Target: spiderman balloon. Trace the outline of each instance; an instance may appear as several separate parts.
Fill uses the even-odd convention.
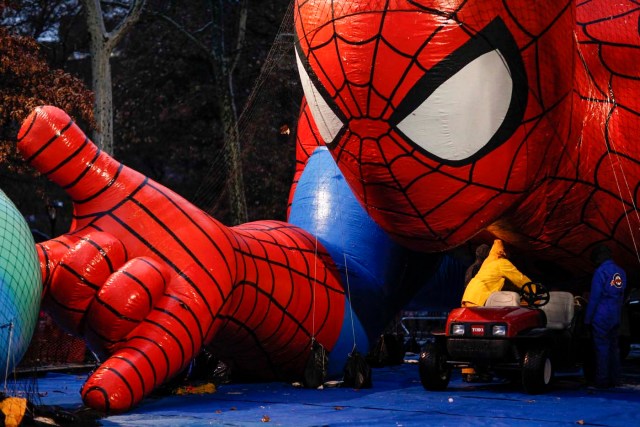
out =
[[[310,0],[295,2],[296,57],[305,97],[297,129],[297,168],[292,189],[289,222],[261,221],[228,228],[168,189],[130,169],[96,148],[65,113],[52,107],[40,107],[27,118],[20,130],[18,148],[28,162],[69,193],[75,210],[70,232],[38,245],[47,308],[63,328],[83,336],[103,361],[80,391],[87,405],[106,412],[128,411],[158,386],[181,371],[207,345],[236,370],[252,378],[300,378],[314,342],[329,350],[329,374],[339,372],[353,347],[363,352],[393,314],[446,260],[441,254],[486,231],[535,256],[551,258],[574,272],[590,268],[585,255],[598,243],[608,242],[627,267],[637,260],[635,233],[640,223],[635,206],[640,175],[639,123],[640,41],[638,34],[639,8],[631,2],[590,1],[450,0]]]

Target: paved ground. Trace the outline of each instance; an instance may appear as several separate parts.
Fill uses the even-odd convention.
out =
[[[640,426],[640,348],[634,348],[629,358],[624,364],[624,386],[610,390],[593,390],[586,388],[579,373],[560,376],[549,393],[534,396],[526,394],[514,386],[504,383],[470,384],[462,382],[459,374],[455,373],[448,389],[443,392],[426,392],[420,384],[416,364],[408,363],[394,367],[374,369],[374,388],[359,391],[346,388],[325,388],[321,390],[304,390],[282,383],[248,384],[232,384],[221,386],[216,393],[200,395],[152,397],[127,414],[107,417],[100,422],[106,426],[191,426],[214,425],[237,426],[265,425],[290,426],[425,426],[544,426],[577,425],[606,426]],[[80,406],[79,389],[87,374],[50,373],[39,379],[37,385],[43,403],[74,409]]]

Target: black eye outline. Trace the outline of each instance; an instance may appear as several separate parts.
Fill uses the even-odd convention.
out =
[[[299,38],[296,32],[294,45],[296,52],[297,58],[302,65],[309,79],[315,90],[319,93],[323,100],[342,124],[341,129],[337,132],[332,141],[323,140],[328,148],[333,148],[342,137],[347,130],[348,126],[347,125],[348,121],[347,118],[334,101],[328,92],[321,83],[319,78],[311,67],[307,58],[302,49]],[[312,114],[316,122],[316,126],[318,126],[318,122],[321,118]],[[309,99],[307,99],[307,104],[311,107],[312,105]]]
[[[528,100],[528,82],[524,65],[517,43],[503,21],[498,17],[492,21],[476,35],[429,70],[414,86],[392,114],[389,119],[389,123],[397,133],[410,143],[420,152],[426,156],[443,164],[455,166],[463,166],[474,162],[507,141],[522,123]],[[473,61],[483,55],[497,50],[505,60],[511,76],[513,87],[509,107],[503,121],[489,141],[472,155],[463,159],[457,160],[442,158],[426,150],[419,144],[413,141],[397,127],[400,123],[422,105],[425,100],[444,83]]]

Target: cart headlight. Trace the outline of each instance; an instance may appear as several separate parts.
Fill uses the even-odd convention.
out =
[[[494,325],[492,328],[492,335],[495,336],[506,336],[506,329],[507,329],[506,325]]]
[[[464,335],[465,331],[465,328],[463,324],[453,324],[452,327],[451,331],[452,335]]]

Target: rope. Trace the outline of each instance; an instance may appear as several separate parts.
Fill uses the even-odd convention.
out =
[[[640,265],[640,255],[638,249],[630,219],[629,218],[629,214],[625,206],[625,201],[623,197],[622,191],[615,168],[613,162],[611,154],[607,146],[607,156],[609,160],[611,166],[619,196],[621,203],[623,212],[630,232],[630,236],[632,241],[637,260]],[[633,207],[636,212],[636,217],[638,217],[638,214],[636,206],[629,188],[628,182],[622,164],[618,161],[619,168],[623,178],[626,184],[628,193],[630,197],[629,198]],[[607,145],[605,142],[605,146]]]
[[[350,290],[349,275],[348,270],[346,253],[343,251],[344,262],[345,266],[345,272],[347,291],[347,302],[348,302],[350,318],[352,331],[353,343],[352,354],[356,349],[357,345],[356,344],[356,338],[354,322],[353,309],[351,303],[350,304],[351,298]]]
[[[9,374],[9,370],[11,355],[11,350],[13,339],[13,325],[14,327],[13,321],[9,323],[1,326],[0,328],[5,329],[3,328],[9,327],[9,339],[8,341],[6,362],[5,371],[4,388],[4,392],[6,395],[8,391],[7,386],[7,381]]]
[[[603,141],[604,145],[614,178],[618,192],[618,194],[629,230],[635,254],[639,264],[640,264],[640,255],[634,235],[633,228],[630,221],[628,212],[625,206],[625,202],[622,191],[613,161],[607,140],[606,135],[603,135]],[[640,218],[637,207],[634,200],[633,194],[630,188],[622,163],[618,162],[620,171],[625,183],[630,202],[634,209],[636,214],[636,218],[640,224]],[[590,72],[588,68],[587,63],[580,49],[580,44],[577,39],[577,35],[574,33],[574,38],[578,51],[580,59],[584,67]],[[609,84],[609,91],[607,99],[608,103],[602,106],[603,111],[606,105],[617,106],[616,102]],[[612,138],[609,142],[616,153],[618,152],[615,145],[615,143]],[[614,109],[612,108],[609,117],[610,119]]]
[[[314,233],[315,242],[314,249],[314,271],[312,289],[312,344],[315,339],[316,330],[315,325],[316,303],[316,296],[317,274],[318,252],[318,226],[316,221]]]
[[[255,118],[262,111],[265,105],[269,104],[274,91],[281,92],[288,88],[287,92],[294,92],[295,88],[287,86],[283,89],[281,84],[268,84],[270,80],[285,73],[294,73],[295,66],[291,67],[293,55],[293,0],[288,7],[275,39],[269,51],[249,96],[237,118],[238,137],[241,142],[241,150],[243,154],[254,150],[253,146],[263,143],[264,134],[263,123]],[[225,205],[229,186],[225,153],[230,142],[224,138],[219,146],[212,147],[218,154],[211,161],[211,165],[195,192],[192,201],[199,207],[213,216],[218,216],[220,207]],[[298,111],[301,97],[296,94],[295,105],[292,101],[291,111]],[[259,131],[258,142],[255,136]]]
[[[611,167],[621,203],[623,212],[628,226],[635,253],[639,264],[640,264],[640,255],[629,216],[629,214],[625,206],[625,201],[623,197],[622,191],[612,157],[612,153],[609,149],[609,144],[606,143],[606,138],[604,144],[607,151],[607,155]],[[628,196],[639,224],[640,222],[640,216],[634,200],[633,194],[630,188],[623,164],[618,160],[617,164],[625,184]],[[610,143],[613,149],[616,153],[618,152],[615,145],[615,142],[611,138]],[[612,98],[612,104],[615,105],[615,99]]]
[[[346,243],[344,237],[345,235],[343,225],[344,227],[344,223],[341,209],[337,209],[338,215],[338,221],[340,228],[340,235],[343,259],[344,263],[346,284],[346,297],[347,295],[346,303],[348,304],[350,320],[351,324],[353,343],[352,353],[355,352],[357,346],[356,341],[355,325],[354,318],[353,309],[351,303],[350,283],[349,278],[348,264],[346,252],[344,249],[346,248]],[[340,173],[338,168],[336,164],[334,164],[334,173],[336,174]],[[334,185],[337,189],[337,182],[338,181],[334,180]]]

